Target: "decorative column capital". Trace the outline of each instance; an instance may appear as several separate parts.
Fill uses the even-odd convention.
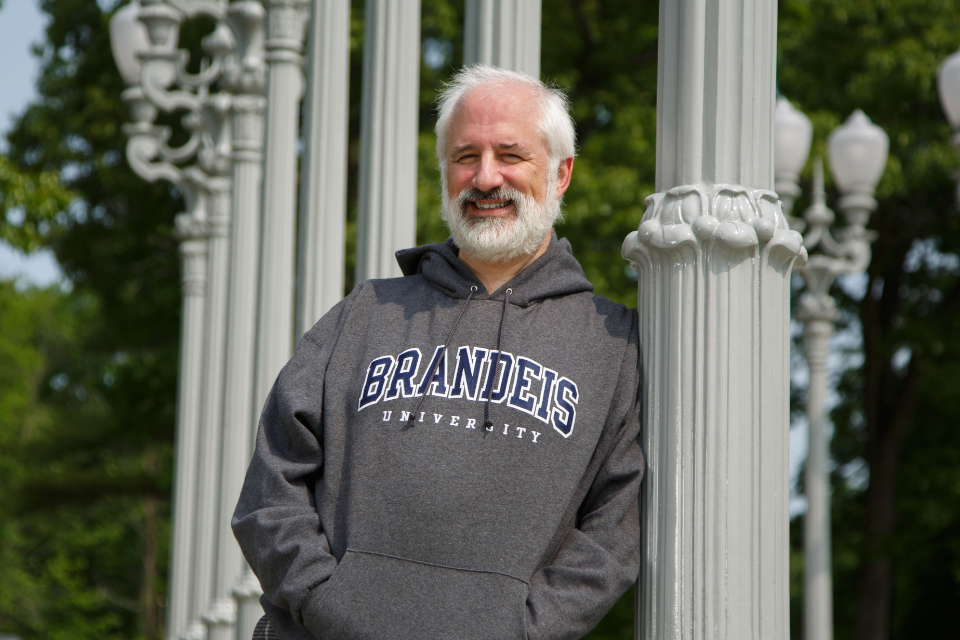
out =
[[[267,101],[265,97],[258,95],[240,95],[233,98],[233,154],[234,160],[259,162],[262,157],[264,124],[263,119]]]
[[[228,4],[227,20],[238,41],[238,56],[234,63],[229,65],[224,75],[224,86],[230,91],[237,94],[250,94],[263,95],[266,79],[266,67],[264,59],[264,33],[263,24],[265,12],[261,3],[255,0],[242,0]]]
[[[182,261],[181,285],[184,296],[203,296],[206,291],[206,257],[207,253],[206,240],[206,223],[186,213],[180,213],[175,218],[175,225],[176,229],[174,235],[180,244],[179,249]]]
[[[212,237],[228,237],[231,220],[231,201],[230,194],[232,186],[232,179],[222,177],[210,177],[207,182],[207,189],[210,195],[207,225],[207,236]]]
[[[700,251],[709,243],[717,243],[732,249],[744,249],[763,245],[772,250],[780,250],[791,258],[796,258],[795,269],[806,264],[806,254],[800,234],[790,228],[775,192],[762,189],[751,189],[736,185],[702,184],[683,185],[646,197],[647,208],[637,232],[632,233],[624,240],[622,255],[636,266],[639,256],[651,249],[674,251],[688,245]]]
[[[300,64],[306,23],[306,16],[308,4],[307,0],[266,0],[264,4],[267,10],[265,47],[267,51],[267,61],[282,60]]]

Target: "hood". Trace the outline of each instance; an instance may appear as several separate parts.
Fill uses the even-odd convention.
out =
[[[525,307],[545,298],[593,291],[593,286],[586,278],[584,272],[572,254],[571,246],[566,239],[558,239],[555,232],[551,230],[551,237],[547,251],[496,291],[488,294],[480,281],[459,257],[459,250],[451,238],[445,242],[424,245],[396,252],[396,258],[404,276],[422,274],[434,287],[453,298],[466,298],[473,284],[479,287],[473,299],[499,299],[504,289],[511,288],[510,303]]]

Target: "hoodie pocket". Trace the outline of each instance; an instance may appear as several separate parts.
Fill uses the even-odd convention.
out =
[[[525,639],[525,603],[528,585],[520,580],[500,573],[443,567],[365,551],[347,550],[333,575],[315,593],[304,616],[304,621],[309,630],[322,640],[335,638],[341,640],[392,638],[397,639]]]

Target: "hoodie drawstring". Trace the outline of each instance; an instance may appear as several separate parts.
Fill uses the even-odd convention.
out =
[[[415,427],[414,418],[419,412],[420,408],[424,401],[432,379],[440,362],[441,357],[444,357],[453,335],[473,295],[478,289],[477,285],[472,285],[468,295],[454,324],[449,333],[440,356],[434,359],[433,365],[424,379],[426,387],[417,404],[414,412],[410,414],[408,421],[408,427]],[[501,333],[502,331],[502,318],[501,320]]]
[[[489,418],[489,413],[490,403],[493,392],[493,387],[498,369],[500,360],[504,322],[507,308],[508,296],[512,293],[512,289],[509,288],[505,290],[497,340],[496,355],[492,364],[490,376],[490,387],[485,404],[484,411],[484,426],[488,432],[492,429],[493,423]]]

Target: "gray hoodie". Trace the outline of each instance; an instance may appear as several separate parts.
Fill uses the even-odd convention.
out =
[[[279,638],[410,638],[577,638],[588,632],[637,577],[639,558],[638,490],[644,466],[639,444],[639,368],[636,312],[595,295],[565,240],[553,238],[546,253],[491,295],[458,257],[452,241],[397,252],[405,278],[365,281],[307,332],[266,400],[250,466],[232,524],[244,554],[265,590],[261,601]]]

